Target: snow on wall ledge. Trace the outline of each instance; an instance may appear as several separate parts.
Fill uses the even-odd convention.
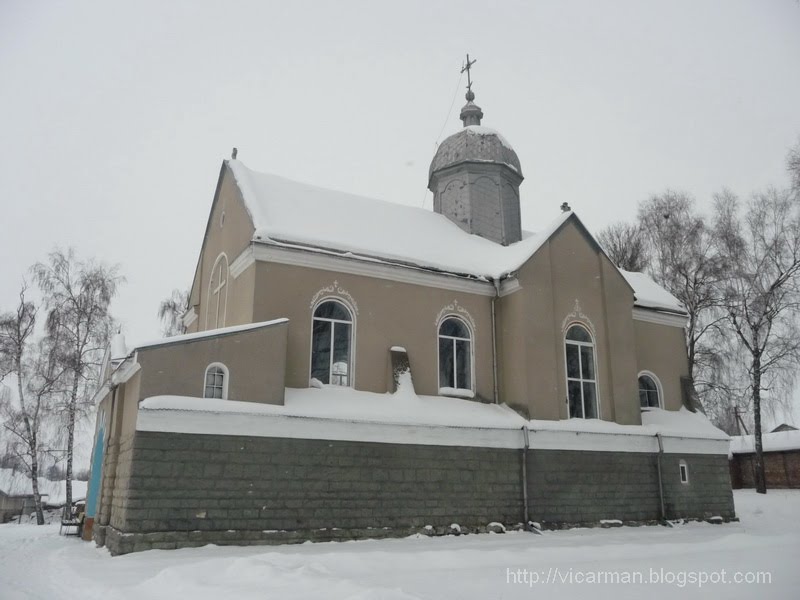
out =
[[[286,405],[280,406],[235,401],[172,396],[151,397],[140,403],[136,429],[143,431],[370,442],[383,443],[522,449],[525,443],[523,428],[528,428],[529,448],[536,449],[578,450],[658,453],[657,433],[661,433],[665,453],[710,454],[728,454],[729,437],[714,427],[704,416],[681,409],[677,411],[650,410],[643,413],[643,426],[629,426],[596,420],[573,419],[562,421],[527,420],[505,405],[500,406],[453,398],[417,396],[400,390],[395,394],[380,394],[356,391],[349,388],[326,387],[322,389],[286,389]]]

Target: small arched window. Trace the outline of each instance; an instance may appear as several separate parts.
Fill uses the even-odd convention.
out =
[[[473,389],[472,366],[472,346],[471,333],[465,322],[455,317],[448,317],[441,322],[438,333],[439,351],[439,381],[440,393],[457,393],[457,391],[466,391],[472,393]]]
[[[639,399],[641,408],[657,408],[661,407],[659,388],[658,382],[654,376],[646,373],[641,373],[638,378]]]
[[[228,268],[227,257],[223,252],[217,259],[212,269],[209,284],[207,302],[206,329],[213,329],[220,328],[225,326],[227,299],[227,288]]]
[[[312,332],[311,370],[310,376],[325,384],[348,386],[352,385],[352,371],[353,319],[350,311],[343,303],[333,300],[326,300],[317,306],[313,313]]]
[[[585,327],[575,324],[567,330],[565,342],[566,352],[567,389],[569,412],[569,418],[598,418],[596,367],[593,341],[591,335]]]
[[[205,372],[204,387],[204,391],[203,398],[227,399],[228,393],[228,384],[229,380],[227,367],[219,363],[213,363],[207,367]]]

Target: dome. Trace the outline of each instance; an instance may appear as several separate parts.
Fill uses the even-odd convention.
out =
[[[445,139],[439,146],[430,166],[429,173],[429,178],[437,171],[465,162],[489,162],[507,165],[521,177],[522,173],[519,159],[515,151],[503,136],[493,129],[478,125],[469,125]]]

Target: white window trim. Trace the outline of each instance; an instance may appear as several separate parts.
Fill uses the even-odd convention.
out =
[[[687,462],[684,460],[679,460],[679,474],[682,485],[688,485],[690,481],[689,476],[689,471]]]
[[[455,313],[446,313],[441,316],[437,323],[435,332],[436,336],[437,362],[436,376],[438,394],[442,395],[460,397],[474,397],[476,388],[475,379],[475,333],[474,329],[468,321],[461,316]],[[456,319],[465,325],[469,333],[470,351],[470,388],[466,389],[457,387],[453,389],[455,393],[449,394],[442,393],[442,389],[449,389],[440,387],[441,380],[440,367],[440,346],[439,341],[442,337],[453,340],[466,338],[458,338],[451,336],[443,336],[439,333],[442,323],[451,318]],[[472,395],[464,394],[458,392],[467,392]],[[457,382],[454,375],[454,384]]]
[[[647,370],[643,370],[638,373],[637,378],[637,401],[638,399],[638,393],[639,389],[638,384],[638,379],[643,376],[646,376],[652,379],[655,383],[658,395],[658,405],[656,408],[664,409],[664,402],[663,389],[661,383],[659,379],[653,372]],[[648,408],[654,408],[652,407],[640,407],[641,410],[645,410]]]
[[[210,329],[210,314],[212,306],[212,300],[213,296],[212,291],[214,283],[214,275],[221,260],[225,260],[225,269],[226,273],[224,289],[225,298],[224,309],[222,316],[222,322],[219,321],[219,302],[220,294],[217,295],[217,300],[215,313],[216,315],[216,323],[214,329],[225,327],[227,313],[228,299],[228,292],[230,285],[230,267],[226,253],[222,252],[217,257],[211,270],[207,291],[206,308],[206,330]]]
[[[348,385],[339,387],[346,387],[355,388],[356,340],[356,314],[351,303],[339,296],[329,296],[320,297],[311,307],[311,314],[309,338],[309,360],[308,364],[309,386],[312,377],[311,373],[313,364],[313,334],[314,336],[313,323],[316,318],[314,315],[318,307],[327,301],[334,301],[340,303],[348,312],[351,318],[350,322],[351,328],[350,351],[350,373],[348,373]],[[347,323],[349,322],[335,319],[321,318],[320,320],[335,322]],[[332,361],[329,366],[329,380],[332,375]],[[331,350],[331,362],[334,354]]]
[[[222,399],[227,400],[228,398],[229,383],[230,377],[228,368],[225,364],[218,362],[213,362],[208,365],[204,371],[201,398],[205,398],[206,378],[210,369],[217,367],[223,371],[223,384]]]
[[[600,389],[598,376],[600,371],[597,357],[596,342],[592,327],[585,322],[572,320],[568,322],[564,328],[563,339],[563,351],[564,369],[566,386],[565,391],[567,419],[574,418],[569,416],[569,381],[581,381],[581,394],[583,413],[584,417],[574,417],[586,419],[585,403],[584,405],[582,382],[593,382],[595,386],[596,410],[597,414],[596,419],[602,420]],[[580,346],[590,346],[592,349],[592,356],[594,364],[595,378],[592,380],[570,378],[568,374],[567,356],[566,347],[568,343]],[[593,341],[589,342],[581,342],[573,340],[567,340],[567,334],[570,328],[576,325],[582,327]],[[581,369],[580,356],[579,351],[579,369]]]

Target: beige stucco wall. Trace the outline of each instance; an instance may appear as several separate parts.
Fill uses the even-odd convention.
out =
[[[288,324],[286,322],[219,336],[203,338],[141,349],[137,351],[137,360],[141,366],[141,383],[138,393],[138,400],[158,395],[176,395],[202,397],[204,390],[204,375],[209,364],[217,362],[224,364],[229,372],[228,399],[276,404],[283,404],[285,387],[284,376],[286,365],[286,348]]]
[[[574,222],[568,222],[522,267],[517,276],[522,289],[500,299],[498,310],[498,331],[501,399],[539,419],[567,419],[564,335],[571,322],[580,322],[588,326],[595,338],[599,405],[601,419],[633,424],[641,423],[636,396],[636,365],[632,319],[633,291],[606,257],[590,242]]]
[[[685,337],[684,332],[681,328],[641,321],[636,320],[634,325],[637,353],[637,374],[642,371],[649,371],[656,376],[661,386],[663,394],[662,403],[663,407],[670,410],[679,410],[682,405],[680,378],[689,375],[688,358],[685,347]]]
[[[477,394],[484,400],[493,400],[492,351],[490,309],[490,297],[317,269],[257,261],[254,318],[260,321],[284,316],[290,318],[286,380],[288,387],[307,387],[309,382],[312,309],[316,298],[335,297],[350,305],[355,313],[355,339],[354,385],[356,389],[384,393],[390,389],[389,349],[393,346],[401,346],[407,349],[417,394],[438,395],[438,338],[437,319],[446,314],[456,314],[474,322],[474,375]],[[323,291],[332,285],[332,291]]]
[[[680,407],[680,376],[687,373],[682,329],[633,321],[633,293],[629,285],[578,223],[571,219],[516,273],[521,289],[497,301],[498,386],[501,400],[536,419],[567,419],[564,332],[572,320],[587,324],[595,337],[600,418],[634,425],[641,422],[638,400],[637,374],[645,368],[659,376],[668,409]],[[402,346],[407,349],[418,394],[438,394],[437,317],[461,307],[474,327],[474,378],[476,392],[481,399],[491,401],[494,395],[491,328],[491,297],[301,266],[258,261],[228,280],[226,326],[289,317],[285,384],[290,387],[306,387],[309,381],[312,301],[325,296],[339,297],[355,312],[355,352],[352,378],[357,389],[382,393],[391,389],[389,347]],[[216,202],[210,219],[193,293],[198,318],[189,331],[205,330],[208,283],[213,263],[222,251],[227,255],[229,266],[250,243],[254,229],[231,173],[223,166]],[[199,395],[199,384],[185,382],[186,394]],[[169,381],[152,380],[152,393],[167,393],[156,389]],[[251,398],[256,391],[255,385],[244,394]],[[222,210],[226,214],[224,224],[219,226]],[[337,282],[333,291],[323,291]]]
[[[254,226],[242,200],[241,195],[234,177],[227,167],[223,166],[217,197],[212,208],[205,237],[203,243],[190,301],[198,317],[188,329],[190,333],[207,329],[207,313],[211,272],[219,256],[224,253],[229,267],[249,245],[254,233]],[[253,322],[253,300],[254,270],[235,279],[229,276],[227,286],[227,303],[225,315],[224,326],[236,325]],[[223,211],[226,217],[221,219]]]

